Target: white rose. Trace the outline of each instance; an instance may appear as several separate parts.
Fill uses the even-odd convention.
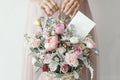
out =
[[[57,49],[60,54],[62,54],[66,52],[66,49],[63,47],[61,47]]]
[[[79,43],[79,38],[77,37],[72,37],[71,36],[70,41],[72,44],[76,44]]]

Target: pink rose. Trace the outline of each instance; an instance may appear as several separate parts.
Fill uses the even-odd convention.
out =
[[[65,29],[64,24],[60,23],[57,23],[55,27],[55,32],[58,34],[63,34],[64,32],[64,27]]]
[[[82,48],[80,46],[76,45],[72,48],[74,48],[74,54],[79,55],[82,53]]]
[[[95,42],[90,38],[86,38],[85,41],[86,46],[89,48],[95,48]]]
[[[46,50],[51,51],[57,48],[58,44],[58,38],[55,36],[52,36],[48,37],[48,38],[45,42],[45,46]]]
[[[71,55],[71,53],[67,53],[65,56],[65,59],[66,63],[70,65],[71,66],[77,67],[78,65],[78,59],[77,61],[78,56],[77,55],[72,53]]]
[[[32,38],[30,43],[33,48],[38,48],[40,44],[40,39]]]
[[[63,64],[63,66],[62,64],[60,69],[63,73],[67,73],[68,72],[68,68],[69,69],[67,64]]]

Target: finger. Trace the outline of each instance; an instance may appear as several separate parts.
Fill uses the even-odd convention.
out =
[[[45,17],[46,15],[47,17],[47,13],[43,7],[42,6],[41,11]]]
[[[61,10],[63,13],[63,9],[64,10],[66,5],[69,1],[70,0],[65,0],[62,5]]]
[[[68,5],[66,5],[64,10],[62,11],[65,13],[71,8],[74,3],[74,0],[72,0],[68,3],[66,4]]]
[[[66,13],[66,15],[70,14],[76,7],[78,4],[77,0],[72,6]]]
[[[45,4],[41,7],[44,9],[48,16],[52,15],[52,12],[49,7]]]
[[[44,4],[48,6],[52,13],[56,12],[55,11],[53,4],[52,4],[48,1],[45,0]]]
[[[47,0],[47,3],[49,4],[47,4],[50,8],[52,10],[55,12],[59,9],[57,3],[53,0]]]
[[[57,3],[53,0],[49,0],[53,6],[57,6]]]
[[[80,5],[78,5],[71,16],[73,18],[79,9]]]
[[[59,10],[57,3],[56,4],[55,0],[50,0],[50,1],[53,5],[57,12],[58,8]]]

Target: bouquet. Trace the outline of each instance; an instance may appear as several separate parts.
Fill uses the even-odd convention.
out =
[[[90,70],[91,74],[91,78],[93,78],[93,68],[91,67],[89,57],[91,54],[98,53],[98,51],[95,46],[95,42],[93,40],[91,35],[89,34],[82,40],[80,40],[78,36],[75,34],[74,25],[72,25],[68,26],[68,25],[71,20],[71,18],[70,17],[62,18],[60,16],[57,18],[49,17],[51,18],[46,19],[46,18],[42,16],[36,20],[34,24],[37,25],[34,27],[34,31],[33,34],[25,34],[25,37],[27,41],[30,51],[30,55],[32,55],[32,64],[38,69],[35,73],[39,75],[45,72],[48,74],[45,74],[49,76],[53,74],[55,76],[52,76],[52,78],[47,79],[44,80],[55,80],[53,78],[57,78],[56,80],[62,78],[60,79],[63,80],[67,80],[67,79],[62,79],[64,77],[68,75],[68,77],[66,78],[70,78],[72,77],[74,79],[69,79],[69,80],[73,80],[80,79],[79,72],[84,65]]]

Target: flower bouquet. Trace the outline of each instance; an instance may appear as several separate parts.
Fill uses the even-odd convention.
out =
[[[74,25],[72,25],[68,26],[68,25],[71,20],[71,18],[70,17],[62,18],[60,16],[57,18],[50,18],[46,19],[46,18],[42,16],[36,20],[34,24],[37,25],[33,28],[35,28],[33,34],[26,34],[25,37],[28,43],[30,51],[31,51],[30,55],[32,55],[32,63],[37,69],[36,74],[41,76],[44,73],[46,75],[45,79],[39,79],[42,80],[73,80],[80,79],[79,73],[81,69],[84,65],[90,70],[91,74],[91,78],[93,78],[93,68],[91,67],[89,57],[91,54],[98,53],[98,51],[95,47],[95,43],[93,40],[91,35],[89,34],[82,40],[80,40],[78,36],[75,34]]]

